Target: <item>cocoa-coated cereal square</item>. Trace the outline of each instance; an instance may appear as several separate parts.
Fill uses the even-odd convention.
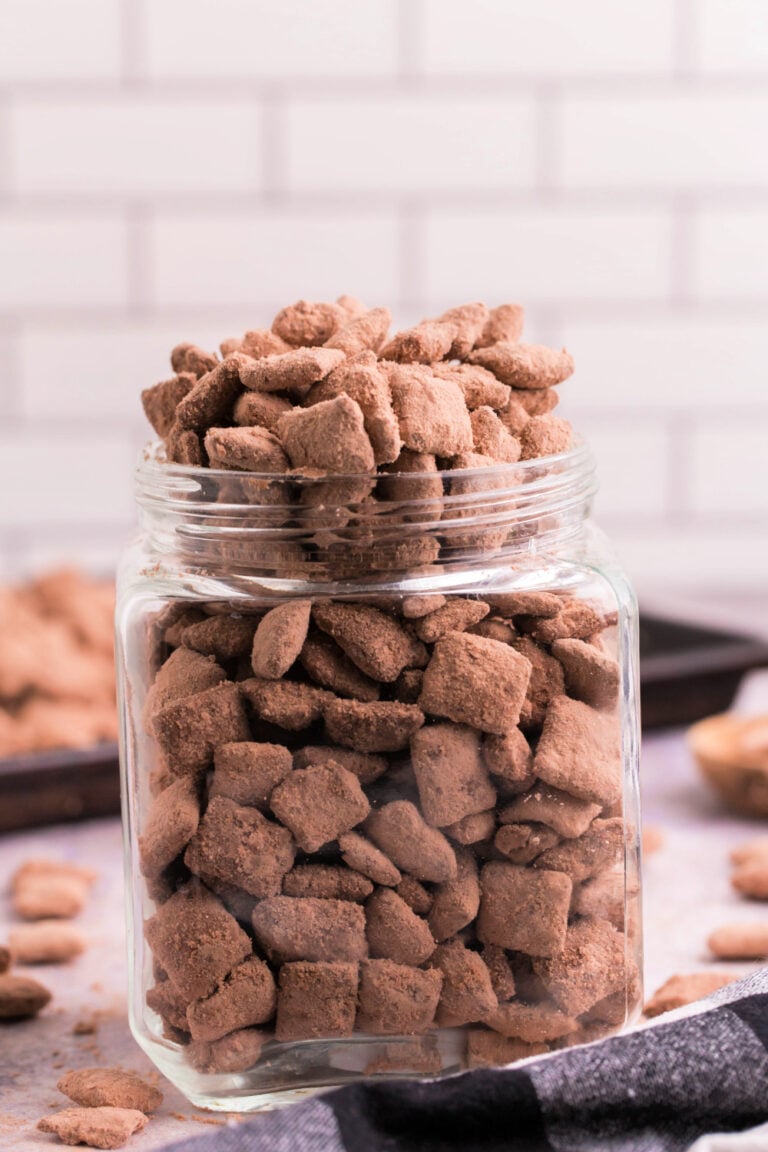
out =
[[[420,706],[424,711],[491,733],[503,734],[518,723],[531,672],[530,662],[508,645],[466,633],[452,633],[435,643],[431,660],[425,671]]]
[[[275,1039],[279,1042],[326,1037],[346,1037],[352,1034],[355,1022],[358,984],[358,964],[348,962],[315,962],[297,961],[284,964],[280,971],[277,1016]]]
[[[256,809],[239,805],[226,798],[215,797],[210,802],[196,834],[190,842],[185,855],[185,862],[192,872],[203,877],[209,876],[244,890],[257,897],[276,895],[281,891],[283,877],[293,865],[296,851],[292,836],[287,829],[269,821]]]
[[[433,1023],[442,986],[442,975],[436,969],[424,970],[397,964],[387,958],[363,961],[360,971],[359,1006],[357,1021],[357,1030],[377,1035],[413,1034],[423,1032]]]
[[[535,956],[553,956],[564,946],[572,889],[571,879],[561,872],[537,871],[498,861],[492,861],[484,866],[481,873],[481,898],[476,933],[481,941]]]

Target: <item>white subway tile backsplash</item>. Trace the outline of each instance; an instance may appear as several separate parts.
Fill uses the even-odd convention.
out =
[[[294,191],[398,191],[481,190],[530,186],[535,175],[535,106],[531,97],[428,96],[337,99],[292,100],[285,117],[287,136],[285,143],[288,187]]]
[[[156,193],[244,191],[259,188],[261,119],[257,105],[249,101],[168,98],[146,95],[47,100],[18,98],[10,113],[10,141],[14,154],[15,190],[20,194],[61,193],[134,195]]]
[[[79,525],[116,522],[130,523],[132,515],[131,479],[134,461],[134,447],[130,435],[90,436],[84,433],[42,434],[31,425],[26,433],[0,431],[0,491],[10,496],[0,501],[0,528],[40,529],[52,524],[71,525],[74,533]]]
[[[766,561],[765,535],[750,525],[703,526],[674,524],[645,527],[630,524],[624,527],[615,524],[611,529],[611,538],[629,576],[641,598],[646,594],[658,597],[658,602],[663,604],[665,595],[677,588],[691,587],[716,594],[750,592],[759,594],[764,605]]]
[[[700,23],[698,55],[701,69],[715,74],[730,73],[741,75],[752,72],[757,73],[768,71],[768,7],[763,0],[699,0]]]
[[[569,95],[564,99],[562,127],[562,185],[567,188],[638,189],[656,188],[671,189],[765,187],[768,191],[768,150],[759,146],[768,120],[768,93],[698,87],[694,90],[661,89],[642,95],[620,91]]]
[[[324,214],[319,211],[288,213],[262,211],[258,213],[158,215],[151,228],[153,291],[157,305],[205,306],[278,306],[298,298],[331,299],[346,292],[378,304],[391,301],[398,297],[398,222],[388,213],[364,215],[354,211]]]
[[[585,412],[578,415],[576,422],[578,433],[586,439],[595,457],[599,488],[595,502],[595,512],[598,522],[601,518],[611,525],[618,519],[629,516],[644,521],[663,519],[668,507],[667,462],[671,445],[668,432],[662,423]],[[557,410],[561,415],[568,416],[567,400]]]
[[[424,70],[429,74],[478,75],[548,75],[559,79],[563,75],[598,74],[616,76],[646,72],[659,73],[671,69],[673,50],[674,4],[667,0],[624,0],[623,4],[610,0],[514,0],[475,0],[469,8],[464,0],[424,0]]]
[[[735,417],[709,424],[697,423],[692,432],[691,500],[695,511],[703,515],[714,514],[725,515],[736,510],[741,514],[764,514],[766,518],[766,534],[768,534],[768,440],[764,425]]]
[[[0,309],[75,307],[124,304],[127,293],[127,240],[125,223],[121,215],[115,212],[69,213],[62,211],[0,210],[0,305]]]
[[[693,291],[703,299],[720,298],[747,298],[768,299],[768,206],[761,203],[757,206],[703,207],[697,213],[694,223],[696,240]]]
[[[706,315],[670,314],[660,319],[640,317],[633,319],[567,320],[561,329],[563,341],[576,359],[577,371],[562,388],[568,390],[568,402],[575,415],[582,408],[604,406],[608,409],[657,414],[660,420],[665,412],[692,414],[708,409],[718,412],[733,411],[743,404],[760,412],[760,419],[768,423],[768,393],[758,380],[766,349],[766,319],[745,319]]]
[[[639,210],[605,207],[542,207],[514,210],[490,210],[478,207],[460,212],[431,211],[425,227],[424,272],[425,289],[430,299],[451,300],[466,297],[518,298],[528,303],[581,299],[661,299],[670,291],[670,215],[662,209]]]
[[[119,76],[121,56],[120,33],[120,0],[2,0],[0,7],[0,81],[11,81],[113,78]]]
[[[148,0],[145,4],[147,71],[153,77],[225,78],[241,77],[264,79],[327,76],[361,77],[394,75],[397,69],[397,4],[392,0],[328,0],[308,6],[306,0],[216,0]]]

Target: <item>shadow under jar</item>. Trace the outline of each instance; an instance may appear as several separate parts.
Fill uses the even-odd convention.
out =
[[[117,612],[133,1033],[155,1064],[195,1105],[250,1111],[289,1102],[313,1090],[365,1077],[430,1076],[499,1064],[610,1034],[636,1015],[641,1002],[638,824],[637,613],[632,592],[588,513],[594,489],[594,463],[585,445],[558,456],[468,471],[323,478],[263,476],[169,465],[154,448],[137,469],[142,530],[120,568]]]

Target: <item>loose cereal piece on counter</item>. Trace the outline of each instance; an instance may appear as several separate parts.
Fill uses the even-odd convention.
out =
[[[67,863],[40,859],[26,861],[12,876],[10,885],[14,910],[22,918],[30,920],[53,918],[70,918],[79,914],[85,906],[96,874],[91,870]]]
[[[517,304],[503,304],[491,310],[480,336],[476,343],[476,348],[484,348],[501,342],[516,343],[522,334],[524,322],[524,310],[522,306]]]
[[[374,842],[398,868],[420,880],[440,883],[455,876],[457,871],[456,854],[448,841],[438,830],[427,825],[417,808],[409,801],[397,799],[373,811],[366,822],[366,831]]]
[[[372,606],[339,602],[323,601],[314,603],[313,614],[314,620],[321,629],[332,637],[354,663],[368,676],[377,681],[394,682],[405,667],[425,666],[428,657],[425,647],[410,635],[395,618]]]
[[[492,986],[491,975],[482,958],[478,953],[468,950],[460,940],[454,939],[438,946],[428,963],[428,967],[441,971],[443,983],[435,1020],[439,1027],[458,1027],[481,1020],[488,1013],[497,1008],[497,998]]]
[[[625,915],[625,898],[633,893],[625,891],[626,883],[623,871],[610,870],[599,874],[574,888],[572,911],[581,916],[592,916],[610,921],[618,930],[623,930]]]
[[[368,785],[385,773],[389,764],[385,757],[356,751],[352,749],[331,745],[314,746],[305,745],[294,752],[293,763],[295,768],[305,768],[312,764],[325,764],[335,762],[356,776],[362,785]]]
[[[579,1021],[554,1006],[546,1004],[527,1004],[519,1002],[501,1004],[486,1016],[483,1022],[489,1027],[505,1036],[531,1043],[542,1043],[559,1039],[577,1030]]]
[[[621,817],[605,819],[595,819],[585,833],[576,839],[567,840],[549,849],[536,859],[534,867],[558,871],[568,874],[575,884],[590,878],[614,865],[623,854],[625,838],[624,823]]]
[[[484,618],[489,613],[489,606],[482,601],[455,597],[442,606],[418,619],[414,627],[417,636],[424,642],[433,643],[453,631],[464,631]]]
[[[197,432],[181,428],[178,423],[174,423],[169,431],[165,441],[165,450],[166,458],[169,462],[189,467],[203,467],[207,465],[208,459],[201,439]]]
[[[349,319],[345,311],[339,304],[322,302],[317,303],[301,300],[280,310],[275,317],[272,324],[272,331],[290,346],[301,348],[322,345]]]
[[[362,703],[355,700],[333,699],[324,709],[326,728],[331,739],[356,751],[370,753],[395,752],[407,747],[412,736],[424,723],[424,713],[418,707],[393,701],[382,701]]]
[[[351,901],[302,897],[275,896],[263,900],[254,907],[252,921],[257,942],[272,962],[280,964],[295,960],[352,962],[365,958],[368,952],[365,931],[365,913],[359,905]]]
[[[237,803],[266,811],[273,791],[292,771],[293,763],[290,751],[282,745],[244,741],[245,742],[220,744],[214,751],[215,770],[209,788],[209,799],[224,797]]]
[[[571,376],[575,368],[572,356],[564,350],[560,351],[541,345],[513,343],[502,341],[494,345],[479,349],[470,355],[469,361],[487,368],[504,383],[518,389],[541,389],[559,384]]]
[[[474,451],[501,462],[513,463],[521,459],[521,441],[512,435],[496,413],[489,407],[483,406],[472,412],[470,417],[473,433]]]
[[[433,376],[429,370],[411,366],[398,368],[390,374],[390,385],[394,409],[399,422],[400,433],[404,446],[414,452],[450,457],[472,450],[472,427],[468,410],[461,389],[452,381]]]
[[[732,888],[741,895],[754,900],[768,900],[768,864],[753,861],[748,863],[736,866],[732,872],[730,878]]]
[[[533,768],[533,752],[524,734],[517,727],[512,727],[502,735],[485,735],[483,742],[483,755],[489,769],[500,784],[502,795],[516,794],[527,791],[536,780]]]
[[[560,639],[586,639],[600,632],[606,624],[602,617],[587,603],[577,600],[565,601],[557,616],[544,619],[531,619],[530,633],[535,640],[547,644],[551,644]]]
[[[104,1106],[135,1110],[142,1113],[149,1113],[157,1109],[163,1101],[163,1094],[155,1087],[144,1080],[135,1072],[117,1067],[104,1068],[85,1068],[67,1072],[57,1083],[57,1089],[81,1107],[94,1108]]]
[[[209,428],[225,424],[230,419],[235,400],[241,391],[241,385],[235,365],[230,359],[217,364],[215,368],[199,379],[196,384],[178,404],[175,414],[174,428],[185,432],[192,431],[202,436]]]
[[[277,725],[289,731],[301,730],[310,726],[322,717],[326,708],[335,698],[332,693],[310,685],[288,681],[263,680],[254,677],[241,682],[240,689],[260,719]]]
[[[598,712],[581,702],[561,695],[552,700],[548,709],[534,760],[534,770],[540,779],[579,798],[608,807],[618,801],[621,795],[621,767],[620,736],[616,719]]]
[[[339,838],[339,847],[344,861],[350,868],[380,885],[393,886],[400,884],[402,878],[400,872],[383,852],[359,833],[349,832]]]
[[[157,876],[182,853],[197,829],[200,817],[200,806],[195,783],[186,777],[182,777],[172,783],[155,797],[149,810],[139,841],[140,864],[142,873],[147,877]]]
[[[295,897],[311,897],[325,899],[351,900],[357,903],[363,903],[373,892],[373,883],[365,876],[351,868],[332,864],[304,864],[295,866],[283,879],[282,894]]]
[[[284,602],[267,612],[258,624],[253,641],[252,654],[252,666],[255,676],[263,679],[278,680],[286,674],[298,657],[307,636],[312,602],[308,598]]]
[[[484,304],[477,301],[448,309],[437,318],[437,322],[443,324],[452,324],[455,328],[455,335],[447,354],[447,358],[463,360],[471,351],[480,337],[490,317],[489,308]]]
[[[218,660],[232,660],[249,653],[251,649],[256,623],[254,617],[214,616],[185,628],[181,634],[181,641],[184,647],[192,649],[206,656],[213,656]]]
[[[454,823],[447,825],[442,828],[443,833],[460,844],[467,845],[490,839],[493,835],[496,827],[495,814],[493,808],[466,816]]]
[[[455,851],[456,863],[456,874],[440,884],[434,892],[432,904],[428,917],[429,926],[435,939],[441,942],[455,935],[473,921],[477,915],[480,902],[480,887],[476,860],[470,851],[458,847]]]
[[[269,329],[253,329],[245,332],[241,342],[242,346],[240,350],[251,358],[259,360],[272,355],[277,355],[289,351],[291,347],[283,339]]]
[[[444,595],[437,593],[406,596],[403,600],[401,606],[402,615],[407,619],[420,619],[438,610],[448,603],[447,599]]]
[[[494,848],[515,864],[527,864],[537,859],[542,853],[558,844],[560,838],[557,832],[543,824],[531,823],[508,823],[499,828],[494,838]]]
[[[183,343],[174,347],[170,357],[173,370],[178,373],[186,371],[191,373],[200,378],[213,370],[219,362],[215,354],[207,351],[191,343]]]
[[[208,997],[192,1002],[187,1008],[188,1029],[194,1040],[214,1041],[229,1033],[269,1021],[275,1013],[277,996],[274,978],[267,964],[256,956],[251,956],[236,967],[225,977]]]
[[[553,1000],[567,1015],[580,1016],[609,995],[624,990],[627,976],[624,936],[610,924],[600,920],[586,918],[575,922],[568,928],[564,944],[557,954],[547,957],[536,957],[533,962],[534,972],[543,982]],[[544,873],[550,876],[558,873]]]
[[[196,383],[196,378],[193,374],[185,372],[142,391],[141,400],[145,415],[155,431],[162,440],[167,436],[174,422],[176,407]]]
[[[391,322],[391,314],[388,308],[378,307],[369,310],[363,309],[336,330],[326,343],[326,347],[340,349],[349,358],[368,351],[378,352],[386,338]]]
[[[171,772],[176,776],[199,773],[211,765],[215,747],[222,743],[250,740],[250,732],[244,710],[239,685],[225,682],[213,687],[167,704],[154,715],[153,728],[155,737]]]
[[[760,922],[743,922],[724,925],[711,933],[707,940],[707,945],[711,953],[719,959],[730,960],[745,960],[762,959],[768,957],[768,925]]]
[[[28,977],[16,976],[6,972],[0,975],[0,1022],[13,1021],[35,1016],[51,1001],[51,992],[40,983]]]
[[[492,808],[496,800],[496,792],[490,782],[482,757],[479,735],[474,729],[447,723],[439,723],[421,729],[415,733],[411,742],[411,755],[422,811],[430,824],[440,827],[453,823],[467,816]]]
[[[658,851],[663,847],[665,838],[663,832],[658,827],[651,825],[644,825],[642,829],[641,838],[641,845],[643,857],[647,857]]]
[[[425,962],[434,952],[436,944],[426,922],[413,912],[408,904],[390,888],[378,888],[365,904],[366,932],[370,957],[388,959],[400,964],[417,967]]]
[[[426,364],[444,359],[448,354],[458,333],[457,326],[452,323],[443,323],[439,321],[425,321],[411,328],[398,332],[386,346],[379,351],[380,358],[405,364]]]
[[[547,592],[521,592],[488,594],[486,599],[496,613],[504,617],[527,616],[534,616],[538,618],[554,618],[562,611],[564,602],[559,595]]]
[[[430,366],[433,374],[441,379],[452,381],[457,384],[463,393],[466,405],[470,412],[482,407],[488,407],[496,411],[504,410],[509,403],[511,392],[510,388],[498,381],[492,373],[478,365],[439,362]]]
[[[141,1131],[149,1120],[142,1112],[134,1109],[110,1107],[82,1108],[77,1107],[66,1109],[40,1119],[36,1125],[39,1131],[55,1135],[63,1143],[69,1145],[85,1144],[90,1147],[100,1149],[116,1149],[122,1147],[134,1133]]]
[[[531,674],[531,663],[508,645],[465,633],[453,633],[436,642],[430,662],[425,671],[420,706],[424,711],[489,732],[502,735],[517,724]]]
[[[247,389],[262,392],[295,391],[303,395],[314,384],[323,379],[345,358],[341,351],[321,348],[297,348],[287,352],[270,355],[246,364],[241,360],[239,367],[239,379]],[[286,449],[293,460],[291,448],[286,444]],[[285,436],[279,425],[281,439],[285,440]],[[286,414],[286,420],[293,414]]]
[[[485,944],[482,949],[482,956],[490,975],[492,987],[500,1004],[512,999],[516,993],[516,985],[513,971],[508,958],[504,949],[492,944]]]
[[[289,470],[289,461],[277,437],[266,429],[259,426],[247,427],[225,428],[212,427],[205,435],[205,448],[212,468],[227,469],[260,473],[281,474]]]
[[[559,454],[566,451],[571,447],[573,432],[572,427],[568,421],[550,414],[530,418],[520,433],[521,459],[526,460]]]
[[[168,704],[213,687],[225,681],[227,675],[211,656],[204,656],[189,648],[183,647],[176,649],[159,669],[152,684],[148,690],[142,714],[145,724],[151,732],[154,718],[159,711]]]
[[[365,428],[373,448],[376,464],[390,463],[397,460],[401,446],[398,421],[394,411],[387,377],[379,368],[374,352],[367,352],[341,364],[323,381],[312,389],[305,402],[307,407],[345,394],[358,404],[363,414]]]
[[[565,944],[572,885],[570,878],[561,872],[536,871],[503,862],[493,861],[484,866],[481,873],[481,898],[476,933],[482,942],[540,957],[557,955]]]
[[[300,654],[301,665],[312,679],[339,695],[367,702],[378,700],[381,692],[379,683],[364,674],[357,666],[328,635],[308,635]]]
[[[211,876],[241,889],[259,898],[278,894],[281,890],[283,877],[293,865],[295,854],[293,838],[288,830],[267,820],[257,809],[241,806],[221,796],[211,800],[195,835],[190,842],[185,853],[185,862],[192,872],[200,876]]]
[[[420,916],[427,916],[433,904],[432,894],[418,881],[413,876],[405,875],[395,888],[396,892],[415,913]]]
[[[358,1030],[378,1035],[413,1034],[423,1032],[433,1023],[442,985],[442,974],[435,969],[423,970],[397,964],[387,959],[365,960],[361,965],[357,1022]]]
[[[532,821],[547,825],[566,838],[575,838],[585,833],[601,810],[599,805],[578,799],[570,794],[543,784],[538,784],[529,791],[513,799],[499,814],[499,819],[502,824]]]
[[[270,1036],[255,1028],[247,1028],[229,1034],[216,1041],[193,1041],[186,1047],[186,1055],[193,1066],[199,1071],[206,1074],[233,1074],[247,1071],[255,1065],[260,1057],[263,1046]]]
[[[593,645],[577,639],[556,640],[552,646],[552,653],[563,665],[568,692],[573,696],[596,708],[608,708],[618,700],[620,678],[618,662]]]
[[[565,690],[564,673],[562,664],[526,635],[512,640],[512,647],[529,661],[531,666],[531,674],[526,694],[526,698],[521,709],[520,724],[525,730],[540,728],[543,723],[547,710],[552,699],[563,694]]]
[[[370,811],[370,805],[356,776],[339,765],[332,762],[325,765],[312,765],[305,769],[295,769],[272,793],[270,807],[279,820],[292,832],[300,849],[308,854],[317,851],[328,842],[336,839],[363,821]]]
[[[652,1018],[695,1002],[709,996],[722,987],[734,982],[740,978],[738,974],[727,972],[717,972],[704,971],[686,974],[675,974],[662,984],[653,994],[643,1007],[644,1016]]]
[[[252,952],[251,941],[235,919],[215,896],[200,884],[194,881],[172,895],[145,924],[146,937],[155,958],[166,972],[180,994],[190,1000],[209,996],[223,977]]]
[[[763,863],[768,864],[768,837],[760,837],[743,843],[731,852],[729,858],[732,864],[736,865],[756,863]]]
[[[3,945],[0,945],[0,975],[1,975],[7,972],[11,965],[11,953],[9,948]]]
[[[502,1066],[511,1064],[523,1059],[544,1054],[549,1051],[548,1044],[528,1044],[518,1040],[506,1038],[490,1030],[478,1029],[470,1029],[467,1035],[467,1065],[470,1069]]]
[[[233,417],[236,424],[242,427],[260,426],[272,433],[276,432],[278,422],[283,415],[292,410],[292,405],[286,400],[274,394],[268,393],[247,392],[238,398],[234,407]]]
[[[294,469],[308,468],[331,474],[357,474],[374,472],[375,466],[374,453],[365,428],[362,410],[355,401],[343,394],[332,400],[324,401],[305,409],[296,409],[280,418],[278,430]]]
[[[15,963],[26,964],[65,963],[83,953],[86,945],[82,934],[72,926],[57,920],[40,920],[35,923],[9,928],[8,938],[10,949]]]
[[[281,968],[279,978],[280,988],[278,1002],[275,1038],[278,1042],[326,1037],[349,1037],[354,1029],[357,1002],[358,980],[358,964],[346,962],[312,962],[298,961],[284,964]]]

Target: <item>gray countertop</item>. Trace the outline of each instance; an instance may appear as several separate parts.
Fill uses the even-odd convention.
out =
[[[34,855],[71,859],[97,869],[100,877],[89,905],[78,921],[89,942],[88,950],[71,965],[38,968],[32,973],[52,989],[54,1000],[38,1019],[0,1029],[0,1146],[13,1152],[26,1152],[55,1144],[54,1138],[35,1132],[35,1120],[68,1102],[56,1091],[56,1081],[65,1069],[90,1065],[122,1065],[150,1074],[151,1066],[130,1036],[126,1015],[126,973],[124,951],[121,837],[116,819],[76,825],[62,826],[0,838],[0,877],[7,878],[18,864]],[[651,736],[644,741],[642,775],[645,822],[663,830],[664,846],[647,861],[644,881],[646,987],[650,992],[672,973],[709,966],[705,943],[709,930],[728,920],[765,919],[765,907],[740,900],[729,888],[727,859],[730,848],[743,839],[768,831],[767,825],[736,819],[724,814],[697,776],[680,731]],[[202,1113],[188,1104],[168,1083],[162,1083],[166,1101],[145,1130],[129,1142],[136,1152],[149,1152],[183,1136],[204,1133],[206,1123],[227,1123],[227,1117]],[[764,673],[751,678],[739,702],[751,711],[768,711],[768,677]],[[0,941],[12,918],[6,894],[0,897]],[[80,1022],[93,1022],[95,1033],[77,1036],[72,1030]],[[748,965],[719,965],[737,972],[748,970]]]

